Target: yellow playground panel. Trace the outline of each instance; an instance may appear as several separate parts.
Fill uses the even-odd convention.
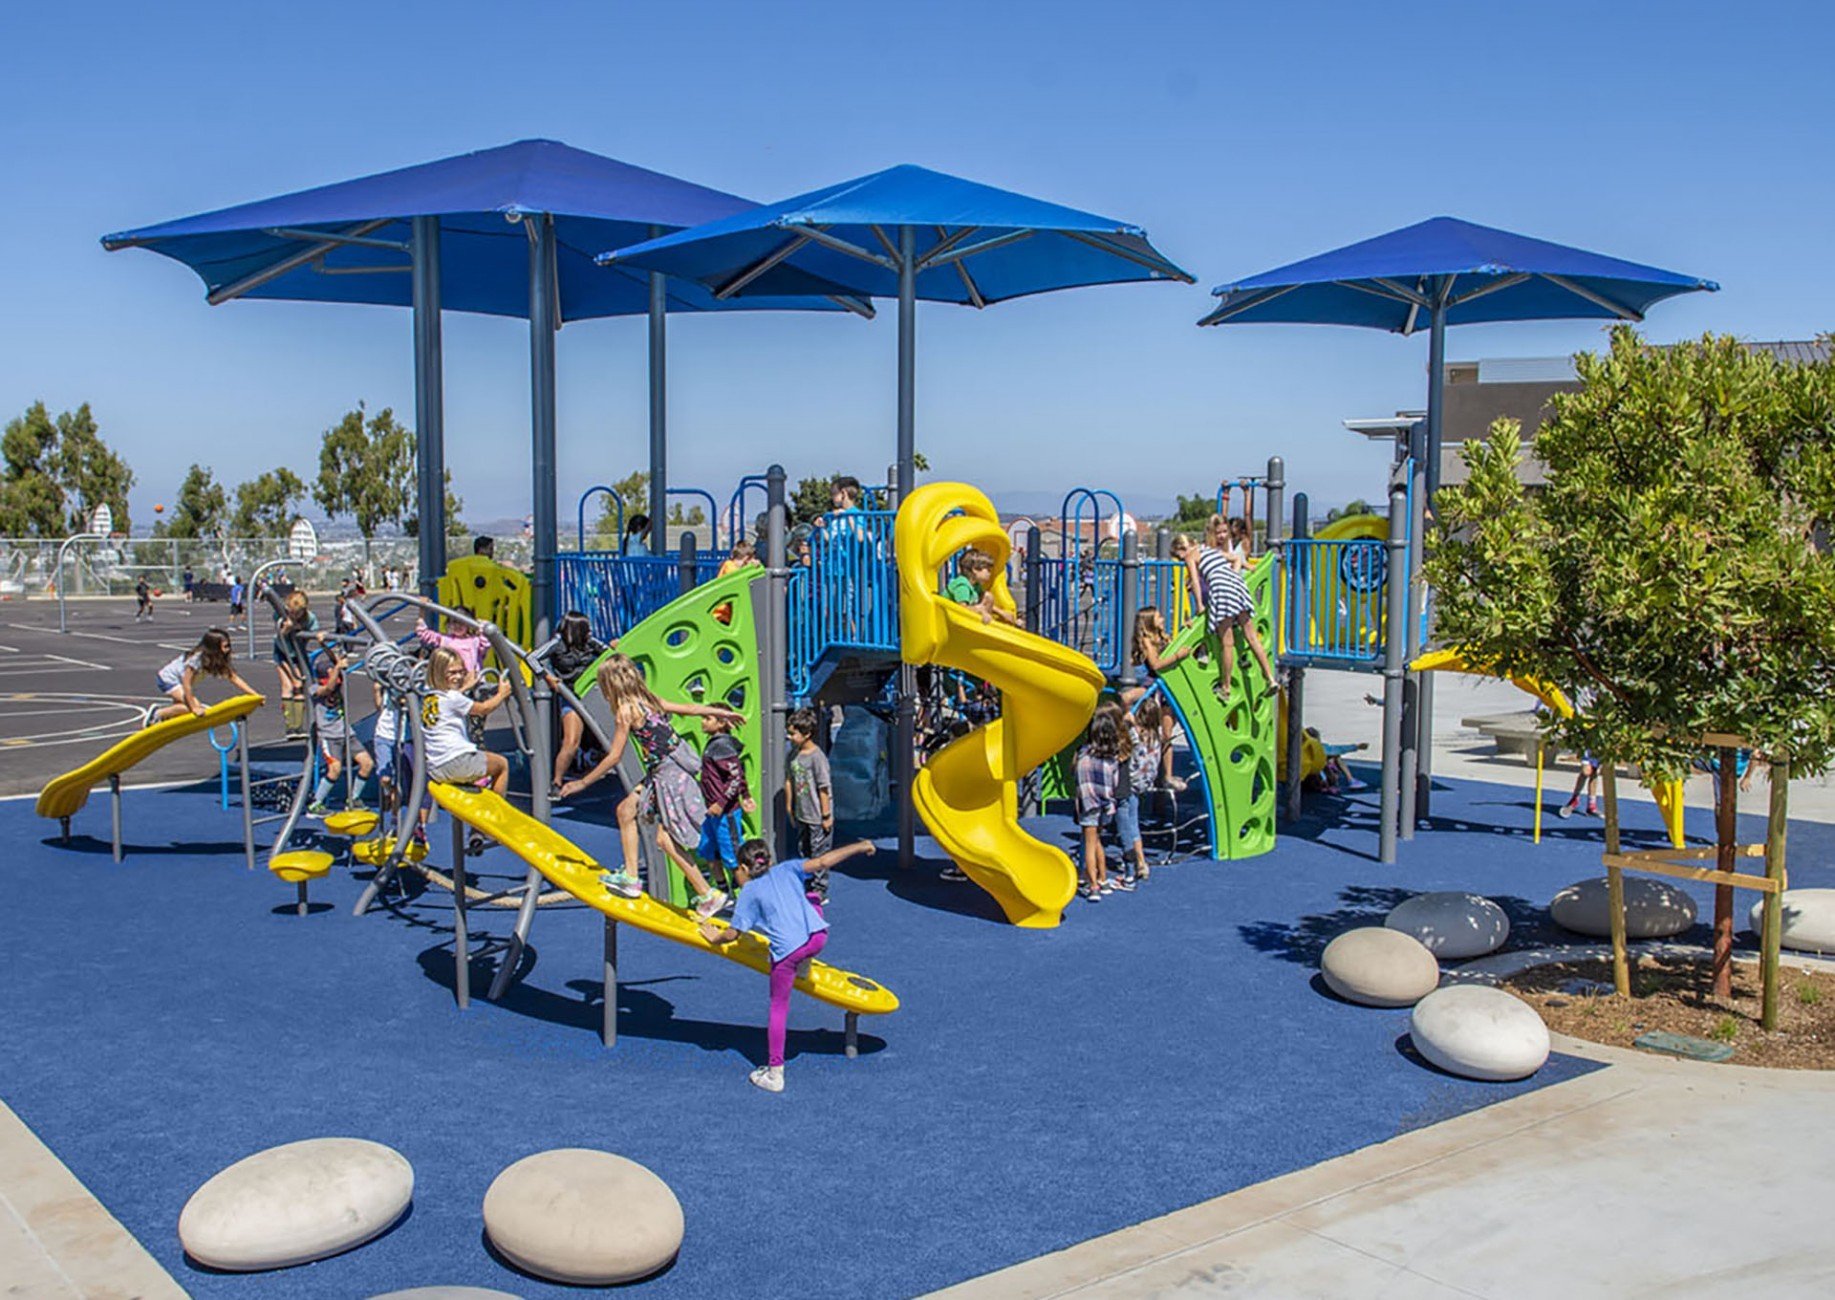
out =
[[[441,604],[466,611],[497,626],[507,639],[525,649],[532,649],[533,626],[530,585],[527,575],[484,556],[472,555],[453,560],[438,581],[438,599]]]

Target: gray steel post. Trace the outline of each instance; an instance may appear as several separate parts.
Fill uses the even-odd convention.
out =
[[[255,865],[255,855],[253,835],[253,814],[251,800],[251,786],[249,765],[248,724],[247,719],[233,724],[236,731],[240,774],[242,813],[246,866],[252,871]]]
[[[1265,483],[1267,516],[1265,524],[1267,549],[1275,550],[1281,542],[1282,516],[1285,505],[1285,492],[1284,459],[1278,456],[1268,458]]]
[[[652,554],[661,555],[666,552],[667,484],[666,345],[666,277],[657,271],[649,274],[648,334],[649,356],[649,510],[651,521],[650,545]],[[661,227],[651,226],[650,237],[655,238],[664,233]]]
[[[849,1059],[857,1059],[858,1051],[858,1034],[859,1012],[849,1010],[845,1013],[844,1022],[844,1048],[845,1056]]]
[[[469,943],[466,895],[465,826],[457,816],[450,818],[452,824],[454,936],[455,974],[455,994],[458,1007],[463,1010],[468,1008],[470,999],[469,970]]]
[[[765,544],[768,590],[763,627],[764,661],[759,674],[764,695],[762,717],[764,739],[760,767],[763,789],[758,797],[765,810],[761,818],[762,830],[779,856],[788,848],[779,794],[785,783],[787,697],[787,591],[789,575],[786,549],[785,472],[782,466],[773,464],[767,471],[767,512]]]
[[[678,586],[679,594],[686,594],[696,586],[696,539],[694,533],[690,531],[683,534],[679,541],[678,552]]]
[[[1398,462],[1391,472],[1388,495],[1389,511],[1386,550],[1387,572],[1383,680],[1382,757],[1379,834],[1379,862],[1387,865],[1396,861],[1396,844],[1401,806],[1402,717],[1405,664],[1405,643],[1396,626],[1407,617],[1406,590],[1394,577],[1406,568],[1406,487],[1403,464]]]
[[[916,294],[915,277],[915,231],[909,224],[899,230],[897,492],[901,503],[908,499],[915,482],[915,442],[914,419]],[[915,771],[915,750],[917,678],[916,667],[901,660],[899,668],[893,779],[898,788],[899,865],[910,866],[915,852],[915,810],[911,797]]]
[[[552,215],[542,214],[535,222],[530,262],[530,311],[533,455],[533,498],[532,507],[533,563],[531,595],[534,646],[546,643],[553,633],[554,565],[557,548],[555,349],[559,319],[557,250]],[[535,818],[546,823],[549,816],[549,782],[542,778],[553,751],[550,737],[552,692],[545,675],[535,674],[528,741],[532,750],[532,804]],[[517,665],[504,661],[503,670],[515,674]]]
[[[615,1046],[617,1033],[618,963],[618,943],[617,922],[608,916],[604,923],[603,948],[603,973],[602,1044],[608,1048]]]
[[[1286,744],[1283,767],[1286,790],[1286,815],[1290,821],[1298,818],[1301,811],[1301,776],[1303,764],[1304,725],[1304,666],[1296,663],[1290,666],[1287,689]],[[1291,606],[1289,617],[1303,630],[1310,615],[1311,605],[1310,590],[1311,566],[1309,558],[1292,565],[1290,569]],[[1310,535],[1309,498],[1305,492],[1294,494],[1291,537],[1296,541],[1305,541]],[[1270,515],[1270,527],[1276,527]],[[1302,634],[1302,646],[1308,639]]]
[[[430,599],[437,596],[437,580],[446,567],[445,472],[443,446],[443,365],[441,315],[440,225],[438,216],[413,217],[411,239],[417,469],[418,558],[420,591]]]
[[[1043,598],[1042,584],[1043,576],[1042,538],[1041,529],[1035,524],[1029,524],[1026,534],[1025,584],[1027,602],[1025,616],[1026,630],[1039,635],[1042,626]]]
[[[1428,410],[1426,488],[1422,511],[1423,519],[1432,515],[1442,475],[1446,308],[1441,304],[1432,313],[1430,332],[1430,378]],[[1435,679],[1432,674],[1422,674],[1416,680],[1418,728],[1416,755],[1417,767],[1416,816],[1425,819],[1430,811],[1432,784]],[[1418,620],[1415,633],[1419,639],[1418,650],[1425,650],[1429,632]],[[1428,534],[1425,526],[1417,535],[1417,552],[1424,557]],[[1425,586],[1422,582],[1422,608],[1425,612]],[[1420,581],[1418,563],[1415,580]]]
[[[1118,648],[1118,677],[1125,684],[1135,684],[1137,669],[1135,662],[1132,631],[1134,612],[1140,606],[1140,563],[1137,531],[1124,531],[1121,537],[1120,616],[1116,623],[1120,644]]]
[[[1421,575],[1425,524],[1428,439],[1425,423],[1416,423],[1408,433],[1410,501],[1406,574],[1407,608],[1403,637],[1407,664],[1420,654],[1420,629],[1424,605],[1424,588]],[[1405,675],[1403,692],[1404,710],[1401,764],[1402,785],[1399,834],[1404,841],[1414,838],[1418,809],[1420,764],[1419,752],[1424,740],[1431,742],[1431,732],[1423,737],[1419,704],[1420,675],[1411,671]]]
[[[117,863],[121,862],[124,856],[123,845],[121,785],[120,775],[110,775],[111,812],[112,860]]]
[[[1155,545],[1156,559],[1164,561],[1171,559],[1171,546],[1175,533],[1170,529],[1163,527],[1156,530]]]

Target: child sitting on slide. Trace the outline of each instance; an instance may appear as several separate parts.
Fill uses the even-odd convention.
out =
[[[196,696],[194,686],[200,676],[213,676],[227,680],[242,694],[259,695],[235,670],[233,664],[233,643],[228,633],[221,628],[211,628],[205,632],[192,651],[180,654],[157,671],[158,691],[170,700],[169,704],[148,706],[143,722],[143,727],[179,717],[188,712],[201,717],[207,708]]]
[[[769,978],[770,1004],[767,1031],[767,1063],[750,1073],[750,1082],[765,1091],[782,1093],[785,1042],[790,995],[797,977],[825,947],[829,924],[807,896],[809,878],[859,854],[874,854],[873,842],[865,839],[809,859],[788,859],[773,866],[769,848],[763,839],[748,839],[737,851],[740,891],[731,924],[723,927],[703,921],[699,932],[711,944],[722,946],[736,941],[742,932],[757,932],[768,941],[771,963]]]
[[[750,794],[745,773],[743,746],[733,733],[734,723],[724,715],[708,715],[701,719],[702,732],[708,737],[701,754],[700,786],[706,809],[696,853],[703,862],[721,862],[729,882],[737,879],[737,849],[741,839],[741,811],[755,813],[758,806]]]

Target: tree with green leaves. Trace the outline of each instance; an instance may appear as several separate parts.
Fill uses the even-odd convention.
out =
[[[625,524],[634,515],[648,512],[648,493],[649,477],[647,471],[634,471],[609,485],[623,503]],[[601,499],[599,516],[594,524],[590,541],[592,547],[607,550],[618,550],[622,542],[620,519],[617,502],[609,495]]]
[[[444,473],[444,493],[443,514],[446,535],[450,538],[466,537],[470,530],[461,517],[464,502],[451,488],[452,475],[449,468]],[[419,534],[419,516],[416,510],[403,518],[402,527],[404,535],[411,538],[417,538]]]
[[[296,517],[295,505],[306,493],[306,484],[287,467],[279,467],[241,484],[235,489],[235,505],[230,526],[231,534],[238,538],[287,538]]]
[[[65,495],[58,480],[56,466],[57,427],[42,401],[33,403],[22,415],[8,422],[0,439],[0,536],[29,537],[52,537],[60,535]]]
[[[216,482],[211,468],[192,463],[179,489],[170,519],[166,523],[164,536],[186,540],[221,537],[228,518],[228,503],[224,488]]]
[[[415,453],[413,434],[396,421],[389,407],[368,418],[361,403],[323,433],[318,474],[312,485],[312,498],[329,516],[350,516],[364,540],[366,569],[369,563],[371,542],[381,527],[388,524],[400,525],[414,503]]]
[[[61,412],[56,421],[57,443],[53,464],[65,498],[65,526],[70,533],[84,532],[96,507],[108,505],[116,532],[127,533],[130,529],[128,494],[137,479],[125,460],[105,444],[88,403],[83,403],[73,412]]]
[[[1685,776],[1710,732],[1743,737],[1759,755],[1787,759],[1793,772],[1816,775],[1835,757],[1835,557],[1816,543],[1835,519],[1835,364],[1788,365],[1726,337],[1655,349],[1621,326],[1605,354],[1576,357],[1580,390],[1556,395],[1533,449],[1547,467],[1547,487],[1527,490],[1517,477],[1523,449],[1515,421],[1499,421],[1489,440],[1470,440],[1463,447],[1471,478],[1437,496],[1437,541],[1425,570],[1435,590],[1437,637],[1498,672],[1556,683],[1581,705],[1572,719],[1548,723],[1563,747],[1638,766],[1649,778]],[[1715,989],[1728,988],[1733,890],[1716,890]],[[1733,782],[1727,780],[1720,822],[1720,866],[1733,867]]]

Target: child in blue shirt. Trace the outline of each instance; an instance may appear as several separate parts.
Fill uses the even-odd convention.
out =
[[[698,929],[709,944],[724,945],[737,941],[742,932],[756,932],[768,942],[771,961],[769,977],[770,1003],[767,1033],[768,1062],[751,1073],[749,1082],[766,1091],[782,1093],[785,1037],[790,996],[799,972],[824,949],[829,924],[807,896],[809,875],[826,871],[852,857],[877,851],[872,841],[862,840],[808,859],[787,859],[773,866],[769,847],[763,839],[746,839],[737,852],[740,891],[730,926],[719,926],[703,920]]]

